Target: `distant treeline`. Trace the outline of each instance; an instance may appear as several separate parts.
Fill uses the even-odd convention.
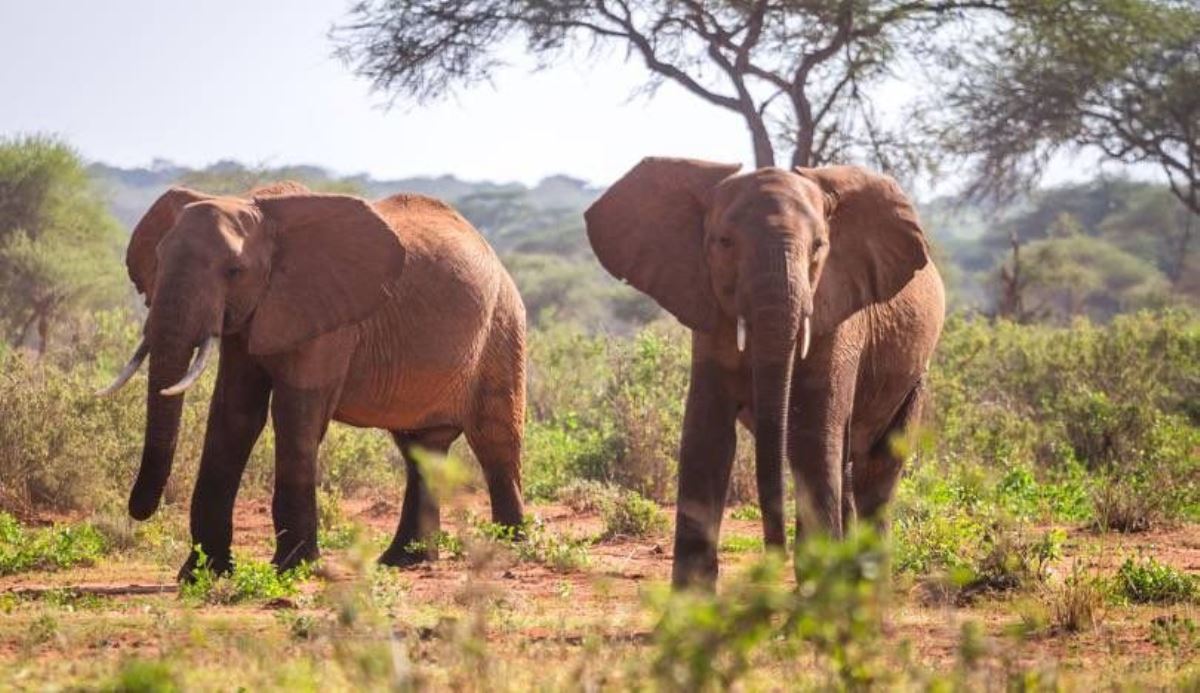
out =
[[[1200,302],[1200,268],[1193,240],[1200,222],[1161,184],[1103,177],[1088,182],[1043,189],[1000,208],[945,195],[919,204],[925,225],[938,251],[954,308],[992,314],[1000,312],[1023,322],[1063,322],[1082,314],[1100,321],[1140,308]],[[621,332],[660,315],[656,307],[607,277],[592,258],[583,229],[582,213],[602,189],[566,175],[550,176],[531,188],[522,184],[466,181],[450,176],[379,180],[363,175],[339,177],[318,166],[255,167],[224,160],[200,170],[159,162],[146,169],[123,169],[95,163],[87,169],[105,193],[114,216],[130,228],[159,193],[170,185],[180,183],[211,192],[240,192],[265,181],[290,177],[318,189],[381,197],[401,191],[427,194],[450,201],[487,236],[517,278],[535,321],[542,325],[559,319]]]

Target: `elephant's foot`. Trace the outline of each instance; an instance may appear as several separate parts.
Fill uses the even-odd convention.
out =
[[[439,556],[438,547],[433,540],[421,541],[395,542],[379,557],[378,562],[382,565],[398,568],[406,568],[415,566],[422,563],[436,561]]]
[[[287,544],[278,543],[275,554],[271,561],[278,572],[282,573],[295,568],[304,563],[316,562],[320,554],[315,539],[306,541]]]
[[[233,567],[231,556],[228,552],[217,555],[205,555],[203,570],[214,576],[225,576],[232,573]],[[200,560],[200,554],[193,549],[177,573],[177,582],[188,584],[194,584],[199,577],[198,573]]]

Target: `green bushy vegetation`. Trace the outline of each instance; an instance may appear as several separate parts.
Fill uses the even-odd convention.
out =
[[[439,540],[452,546],[457,555],[464,555],[472,550],[485,555],[491,555],[497,550],[511,554],[516,560],[544,565],[552,570],[563,571],[574,570],[586,565],[589,560],[588,548],[590,539],[565,536],[551,532],[539,518],[527,518],[522,526],[514,529],[474,518],[470,523],[471,528],[464,536],[456,537],[446,535]]]
[[[91,524],[64,525],[45,528],[24,528],[11,514],[0,512],[0,576],[35,570],[43,571],[68,568],[80,565],[92,565],[110,549],[104,536]]]
[[[1117,596],[1133,603],[1174,603],[1200,601],[1200,579],[1149,557],[1141,561],[1135,561],[1131,558],[1125,560],[1118,570],[1115,579],[1115,592]]]
[[[688,349],[685,331],[674,323],[656,323],[627,340],[615,340],[562,327],[537,333],[531,338],[530,411],[531,423],[526,441],[524,471],[526,488],[532,498],[553,498],[557,491],[576,478],[616,483],[662,503],[674,496],[675,461],[688,376]]]
[[[192,602],[211,604],[232,604],[254,600],[272,600],[296,595],[298,583],[311,575],[311,569],[305,565],[283,572],[277,572],[271,564],[239,557],[235,559],[232,572],[227,576],[218,575],[209,567],[207,557],[200,551],[192,582],[182,584],[180,590],[181,597]]]
[[[776,556],[766,555],[718,595],[690,592],[658,595],[652,604],[656,618],[653,675],[668,690],[728,690],[764,659],[779,662],[794,662],[807,652],[831,689],[858,688],[885,683],[888,676],[878,662],[882,653],[879,641],[882,609],[887,594],[884,543],[870,531],[862,531],[839,543],[815,538],[797,545],[795,556],[795,587],[784,579],[784,564]]]
[[[602,538],[624,537],[640,537],[664,531],[668,525],[668,519],[657,503],[645,498],[634,491],[625,491],[614,496],[601,506],[601,511],[604,523]]]
[[[897,568],[916,573],[977,568],[989,549],[988,532],[999,523],[1086,523],[1107,530],[1143,530],[1161,522],[1200,518],[1200,388],[1200,320],[1188,310],[1119,316],[1106,326],[1079,320],[1068,328],[950,318],[931,371],[932,399],[925,432],[910,450],[918,459],[904,479],[893,511]]]
[[[1157,522],[1200,517],[1200,319],[1185,310],[1125,315],[1104,326],[1082,322],[1063,328],[950,318],[931,372],[932,397],[923,434],[912,441],[896,441],[917,458],[903,481],[893,513],[898,569],[919,573],[962,567],[975,561],[990,528],[1001,522],[1090,523],[1102,529],[1142,530]],[[674,499],[675,459],[688,376],[688,336],[679,326],[658,323],[627,339],[605,339],[562,327],[531,335],[530,407],[523,466],[525,493],[533,500],[554,499],[577,483],[589,482],[630,490],[659,503]],[[23,517],[38,510],[98,511],[122,507],[139,459],[144,415],[144,375],[111,399],[97,400],[92,394],[119,366],[136,333],[136,323],[123,312],[96,314],[87,335],[67,355],[52,351],[37,363],[14,351],[0,357],[0,507]],[[402,488],[403,476],[394,444],[386,434],[335,425],[321,449],[322,489],[346,497]],[[168,504],[187,500],[201,449],[211,374],[189,392],[176,462],[166,496]],[[274,444],[269,427],[250,459],[244,483],[248,494],[269,492]],[[749,476],[744,492],[752,498],[752,440],[741,440],[735,475]]]

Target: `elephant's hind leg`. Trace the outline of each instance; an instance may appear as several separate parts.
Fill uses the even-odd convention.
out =
[[[925,385],[923,377],[908,394],[882,436],[874,442],[866,456],[865,464],[856,467],[853,481],[856,508],[860,517],[871,521],[881,533],[888,530],[886,507],[893,496],[902,472],[904,460],[896,451],[897,437],[902,436],[919,420],[923,402],[925,398]]]
[[[507,527],[518,528],[522,523],[524,517],[520,475],[520,459],[523,422],[496,421],[485,418],[466,430],[467,440],[481,465],[488,489],[494,522]]]
[[[494,522],[512,528],[520,528],[524,518],[520,471],[525,405],[525,389],[523,343],[514,346],[502,341],[498,354],[494,352],[496,345],[492,345],[485,357],[483,368],[477,386],[474,405],[465,432],[468,442],[480,463],[488,488]]]
[[[381,564],[396,567],[406,567],[428,560],[436,560],[438,553],[437,541],[440,530],[440,515],[439,502],[421,471],[421,450],[444,456],[461,433],[457,427],[441,427],[418,431],[393,431],[393,436],[401,450],[406,465],[406,488],[397,532],[391,544],[378,560]]]

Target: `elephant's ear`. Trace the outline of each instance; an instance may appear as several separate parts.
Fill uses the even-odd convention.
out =
[[[274,239],[274,250],[268,287],[256,308],[249,329],[249,352],[260,355],[282,352],[318,335],[365,320],[386,300],[402,270],[406,253],[400,239],[382,217],[363,199],[342,195],[302,194],[259,198],[255,200]]]
[[[161,240],[175,224],[184,207],[194,202],[213,199],[209,196],[183,187],[173,187],[159,197],[152,205],[135,227],[127,249],[126,262],[128,273],[137,290],[145,296],[146,304],[149,305],[153,297],[154,285],[157,269],[157,259],[156,250]]]
[[[797,173],[817,183],[824,193],[826,213],[830,227],[830,250],[815,295],[817,332],[822,333],[867,305],[886,301],[899,292],[930,259],[928,247],[913,205],[893,179],[856,166],[832,166],[819,168],[797,168]]]
[[[649,295],[688,327],[709,332],[716,327],[717,303],[712,291],[704,248],[704,218],[715,186],[738,170],[741,166],[682,159],[646,158],[604,193],[585,213],[588,238],[600,262],[610,273]]]

